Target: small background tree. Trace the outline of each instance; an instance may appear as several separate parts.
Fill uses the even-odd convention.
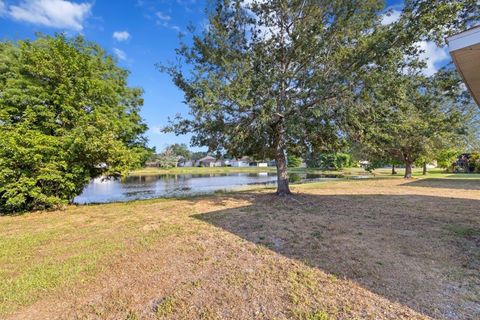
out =
[[[405,178],[410,178],[412,174],[412,167],[414,163],[424,166],[433,159],[440,150],[456,145],[461,141],[468,131],[468,124],[474,107],[470,96],[460,88],[461,81],[456,75],[455,70],[445,69],[438,73],[435,77],[427,78],[412,70],[413,65],[408,65],[406,70],[393,67],[393,70],[385,71],[382,77],[383,81],[374,86],[378,89],[372,97],[372,104],[376,109],[370,116],[370,122],[364,126],[363,146],[374,159],[392,159],[402,162],[405,167]]]
[[[191,153],[186,144],[173,144],[169,146],[168,149],[170,149],[172,153],[185,159],[190,159],[191,155]]]
[[[446,149],[439,150],[435,157],[438,167],[445,169],[448,173],[453,171],[454,164],[458,159],[458,157],[462,154],[462,150],[454,148],[444,148]]]

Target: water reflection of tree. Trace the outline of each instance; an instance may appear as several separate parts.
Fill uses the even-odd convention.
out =
[[[161,176],[162,181],[164,185],[164,188],[167,193],[185,190],[190,190],[191,188],[188,181],[192,179],[192,175],[188,174],[183,174],[179,175],[177,174],[173,174],[171,175],[165,175]]]

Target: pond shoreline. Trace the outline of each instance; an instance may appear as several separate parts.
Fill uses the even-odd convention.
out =
[[[140,175],[130,175],[123,179],[106,179],[103,177],[96,178],[84,189],[83,193],[74,199],[73,203],[78,204],[122,202],[127,202],[131,200],[136,200],[156,198],[183,198],[191,196],[204,195],[221,192],[233,192],[247,188],[248,189],[275,185],[276,181],[276,174],[271,172],[258,172],[254,173],[238,172],[232,173],[208,173],[202,174],[196,173],[184,174],[178,173],[174,174]],[[291,173],[291,184],[322,181],[345,178],[343,175],[300,173]]]

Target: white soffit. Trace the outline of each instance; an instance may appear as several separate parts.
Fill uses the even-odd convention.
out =
[[[449,51],[451,52],[471,46],[480,43],[480,25],[472,28],[461,33],[451,36],[447,40],[449,47]]]
[[[477,26],[466,31],[450,37],[447,40],[449,46],[449,50],[458,71],[462,77],[465,83],[476,102],[480,107],[480,26]]]

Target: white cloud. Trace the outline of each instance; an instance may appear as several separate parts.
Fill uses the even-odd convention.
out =
[[[7,15],[12,18],[12,19],[50,27],[80,31],[83,29],[83,24],[86,18],[90,15],[92,4],[90,3],[79,3],[63,0],[25,0],[16,5],[10,5],[7,9],[3,3],[3,5]]]
[[[115,31],[112,36],[113,36],[114,39],[120,42],[121,41],[125,41],[129,39],[130,37],[130,36],[129,32],[125,31]]]
[[[430,76],[436,73],[447,61],[450,57],[447,49],[438,47],[434,42],[428,41],[421,41],[417,43],[417,47],[422,51],[419,58],[426,62],[426,68],[423,72],[426,76]]]
[[[0,16],[2,16],[6,11],[6,7],[4,2],[0,0]]]
[[[163,127],[157,126],[158,127],[154,127],[150,128],[150,131],[156,134],[164,134],[163,129]]]
[[[126,60],[127,58],[127,56],[125,52],[117,48],[113,48],[114,55],[115,54],[118,58],[118,59],[122,60]]]
[[[399,20],[402,12],[401,11],[401,10],[394,9],[390,9],[389,11],[382,16],[381,24],[384,25],[388,25],[395,22]]]
[[[156,15],[160,20],[164,21],[167,21],[171,20],[171,16],[165,14],[159,11],[157,13],[156,11]]]
[[[157,18],[156,23],[158,25],[163,27],[168,28],[180,33],[183,30],[177,25],[173,25],[171,22],[171,16],[170,16],[159,11],[158,10],[155,14]]]
[[[156,24],[165,28],[171,29],[179,33],[183,32],[182,31],[181,27],[180,27],[177,25],[172,25],[168,22],[167,21],[163,21],[157,20]]]

